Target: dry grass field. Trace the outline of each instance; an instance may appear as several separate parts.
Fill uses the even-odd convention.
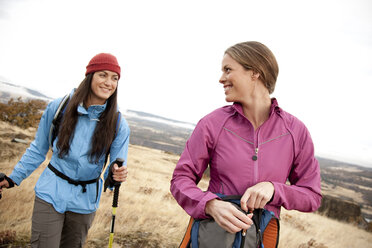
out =
[[[162,151],[131,145],[129,150],[128,163],[128,180],[120,187],[119,205],[116,217],[114,243],[113,247],[138,247],[177,247],[183,236],[188,220],[188,216],[177,204],[169,192],[170,180],[174,167],[179,157]],[[305,248],[309,247],[326,248],[372,247],[372,234],[347,223],[343,223],[315,214],[303,213],[283,210],[281,218],[280,248]],[[27,243],[30,237],[31,217],[34,195],[33,189],[37,179],[48,162],[44,162],[35,172],[18,187],[3,192],[3,197],[0,201],[0,247],[28,247]],[[16,136],[31,141],[36,129],[22,130],[0,121],[0,171],[9,174],[27,145],[9,142]],[[111,218],[112,193],[107,192],[102,195],[101,203],[84,248],[107,247]],[[203,179],[199,185],[205,189],[208,183]],[[7,238],[12,241],[12,245],[5,245]]]

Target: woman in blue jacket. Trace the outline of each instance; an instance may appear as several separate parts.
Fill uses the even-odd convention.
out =
[[[119,158],[126,160],[127,156],[130,130],[124,118],[118,118],[117,95],[117,88],[121,70],[116,58],[110,54],[102,53],[93,57],[86,68],[86,76],[77,89],[71,92],[68,104],[64,111],[58,134],[52,145],[53,155],[48,166],[41,175],[35,187],[35,200],[32,221],[31,247],[47,248],[60,247],[82,247],[100,201],[103,181],[100,176],[104,168],[107,151],[109,151],[111,164],[110,169],[105,171],[104,177],[119,182],[125,182],[127,175],[126,166],[120,167],[114,162]],[[35,139],[15,167],[11,175],[0,183],[0,193],[2,187],[8,188],[20,184],[26,178],[44,161],[49,148],[49,133],[53,118],[62,100],[62,97],[49,103],[41,118]]]

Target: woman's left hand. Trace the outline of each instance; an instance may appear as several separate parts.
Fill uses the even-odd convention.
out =
[[[115,162],[114,166],[112,166],[113,179],[118,182],[125,182],[127,177],[128,171],[126,166],[123,166],[119,167]]]
[[[248,188],[243,195],[241,199],[241,208],[245,211],[257,209],[262,208],[269,202],[272,197],[274,193],[274,185],[270,182],[260,182],[260,183]]]

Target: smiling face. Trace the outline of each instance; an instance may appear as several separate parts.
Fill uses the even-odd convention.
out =
[[[109,97],[114,93],[117,87],[118,82],[119,78],[118,74],[114,72],[106,70],[102,70],[104,71],[98,71],[94,73],[91,84],[91,90],[88,102],[87,104],[89,108],[90,105],[100,105],[104,104]]]
[[[228,102],[238,102],[243,103],[247,98],[253,92],[254,88],[254,80],[253,82],[254,75],[253,70],[249,70],[245,69],[242,65],[235,61],[229,54],[225,54],[222,61],[222,75],[219,81],[223,86],[225,93],[227,103]]]

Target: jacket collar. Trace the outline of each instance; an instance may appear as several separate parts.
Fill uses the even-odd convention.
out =
[[[102,105],[92,105],[86,109],[81,102],[77,108],[77,111],[79,115],[88,115],[90,119],[96,119],[98,120],[101,114],[105,111],[107,103],[106,102]],[[75,93],[76,89],[75,87],[70,93],[70,98]]]
[[[88,115],[90,119],[99,119],[100,115],[105,111],[106,107],[106,103],[102,105],[92,105],[87,108],[89,109],[87,109],[81,104],[79,105],[77,110],[80,115]]]
[[[270,117],[274,111],[279,114],[281,110],[279,106],[276,98],[271,98]],[[238,113],[243,116],[244,116],[243,109],[241,103],[235,102],[234,103],[232,106],[235,111],[234,113]]]

